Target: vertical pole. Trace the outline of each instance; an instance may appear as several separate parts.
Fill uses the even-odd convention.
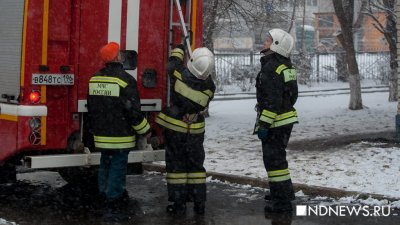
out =
[[[302,33],[302,42],[301,49],[302,47],[302,52],[305,52],[305,25],[306,9],[306,0],[304,0],[303,9],[303,13],[302,28],[303,28]]]
[[[317,79],[317,83],[321,82],[320,81],[320,68],[319,70],[320,62],[320,56],[319,52],[316,53],[317,63],[317,75],[316,73]]]
[[[399,48],[400,46],[400,1],[398,1],[396,2],[395,11],[397,19],[396,23],[397,33],[397,61],[399,64],[400,54]],[[396,136],[399,140],[400,138],[400,98],[398,98],[397,113],[395,118],[396,132]],[[399,66],[397,69],[398,85],[399,88],[400,87],[400,68]],[[399,93],[400,88],[399,89],[398,87],[398,96],[400,96],[400,91]]]
[[[253,51],[250,51],[250,65],[253,66],[254,64],[254,55]]]

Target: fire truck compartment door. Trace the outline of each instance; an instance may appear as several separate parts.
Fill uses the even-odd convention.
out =
[[[16,100],[19,94],[20,90],[21,61],[22,49],[23,20],[24,18],[24,8],[25,0],[1,0],[0,3],[0,25],[0,50],[0,102],[5,102],[11,97]]]

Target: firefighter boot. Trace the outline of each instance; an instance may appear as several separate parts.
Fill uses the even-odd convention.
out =
[[[175,202],[172,204],[167,206],[166,210],[168,211],[166,212],[174,215],[184,215],[186,212],[186,204],[184,203],[179,203]]]
[[[272,199],[271,195],[269,192],[265,194],[264,199],[267,201],[271,201]],[[295,200],[295,196],[293,195],[291,195],[290,198],[290,200]]]
[[[295,199],[295,197],[291,180],[285,180],[287,181],[277,182],[271,182],[269,183],[270,189],[270,200],[266,201],[265,212],[289,212],[293,211],[291,201]]]
[[[205,213],[205,202],[203,201],[199,202],[194,202],[194,212],[198,215],[204,215]]]
[[[106,203],[106,207],[105,211],[103,215],[103,220],[107,222],[116,222],[127,221],[132,218],[128,215],[129,198],[124,193],[124,195],[117,199],[111,201],[107,201]]]
[[[272,199],[270,191],[269,193],[268,191],[265,195],[264,199],[267,201],[273,200]]]
[[[264,209],[265,212],[274,213],[288,213],[293,211],[293,209],[292,205],[290,201],[285,201],[274,200],[266,202],[266,205]]]

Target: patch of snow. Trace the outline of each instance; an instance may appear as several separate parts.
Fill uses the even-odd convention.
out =
[[[8,221],[4,219],[0,218],[0,225],[17,225],[17,223]]]
[[[306,196],[302,190],[301,190],[297,192],[296,191],[295,196],[300,197]]]
[[[380,143],[365,143],[361,142],[323,152],[315,151],[307,151],[307,149],[293,149],[286,151],[292,178],[295,183],[337,188],[345,190],[379,194],[400,198],[400,166],[397,162],[400,158],[400,149],[396,147],[384,148]],[[264,168],[262,157],[261,143],[256,136],[252,135],[256,114],[254,107],[256,103],[256,99],[224,101],[210,102],[210,117],[206,119],[206,138],[204,144],[206,151],[205,167],[208,171],[212,171],[229,174],[247,176],[262,179],[267,179],[267,174]],[[367,93],[362,95],[364,110],[348,110],[349,95],[336,95],[320,97],[300,97],[295,106],[298,112],[300,123],[295,125],[290,139],[296,141],[335,136],[387,131],[395,131],[395,117],[397,110],[397,102],[387,102],[388,93]]]
[[[390,204],[392,207],[400,209],[400,201],[393,201],[395,202],[391,202],[391,204]]]

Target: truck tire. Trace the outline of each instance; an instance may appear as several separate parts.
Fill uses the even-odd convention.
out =
[[[8,163],[0,163],[0,184],[7,183],[15,183],[17,179],[16,176],[16,168],[14,164]]]

